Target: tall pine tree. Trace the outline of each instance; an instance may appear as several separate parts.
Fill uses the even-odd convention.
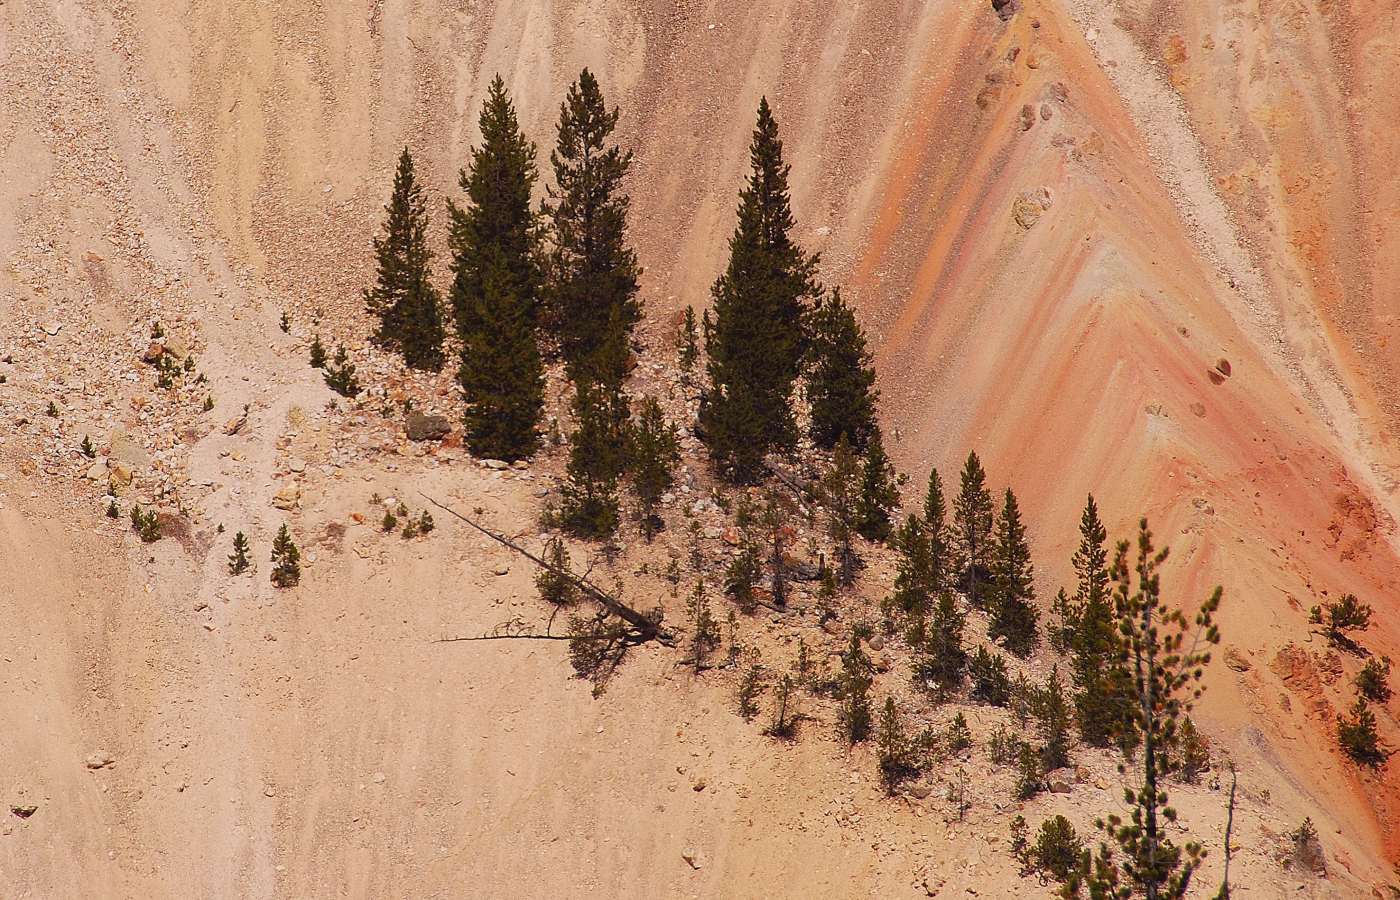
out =
[[[410,367],[438,371],[443,363],[443,326],[439,297],[430,280],[429,264],[431,259],[426,237],[428,218],[421,187],[415,180],[413,160],[406,146],[401,152],[389,204],[385,208],[384,235],[373,240],[377,272],[376,285],[364,292],[367,307],[381,319],[375,337],[385,346],[398,346]]]
[[[575,381],[581,368],[593,366],[593,356],[607,339],[610,328],[620,329],[625,339],[642,316],[636,296],[640,271],[635,254],[626,242],[626,220],[631,199],[620,190],[633,156],[608,142],[620,115],[616,108],[609,112],[595,76],[585,68],[561,105],[556,146],[551,156],[556,186],[550,189],[542,211],[550,226],[551,243],[547,253],[545,296],[549,320]],[[615,380],[610,375],[597,375],[605,380]]]
[[[884,449],[880,431],[876,427],[869,436],[865,454],[860,500],[857,509],[859,533],[869,541],[883,542],[889,539],[892,529],[892,515],[899,503],[896,475],[892,464]]]
[[[846,433],[854,449],[863,450],[869,437],[876,429],[875,410],[877,398],[873,360],[866,346],[866,338],[851,308],[843,301],[838,287],[828,298],[819,302],[808,318],[809,332],[807,393],[811,407],[810,437],[819,447],[832,448],[842,433]]]
[[[480,118],[482,145],[473,149],[470,167],[461,173],[460,183],[470,203],[462,209],[449,202],[453,264],[452,305],[462,343],[462,361],[459,377],[466,401],[465,427],[468,445],[476,455],[514,461],[531,455],[538,445],[537,428],[543,404],[543,368],[536,337],[536,306],[540,277],[537,266],[538,225],[529,200],[537,174],[534,162],[535,146],[521,134],[513,106],[498,75],[491,84]]]
[[[1078,583],[1076,592],[1069,602],[1066,643],[1070,652],[1076,714],[1082,739],[1091,746],[1106,747],[1115,737],[1130,747],[1135,736],[1125,732],[1131,720],[1132,686],[1127,671],[1119,661],[1118,631],[1112,602],[1110,573],[1108,569],[1107,532],[1100,519],[1094,498],[1090,494],[1081,517],[1079,546],[1072,560]]]
[[[817,256],[806,254],[789,236],[794,225],[787,182],[789,167],[783,161],[777,126],[766,99],[761,100],[750,150],[752,172],[740,198],[737,227],[729,243],[729,264],[712,289],[715,318],[705,336],[710,386],[701,403],[699,426],[712,456],[742,483],[760,480],[766,453],[791,447],[795,441],[795,426],[790,398],[804,350],[803,321],[809,300],[820,291],[815,279]]]
[[[959,493],[954,501],[953,530],[954,554],[954,571],[961,586],[974,606],[980,608],[987,603],[992,572],[990,568],[993,550],[992,536],[994,520],[994,509],[991,495],[986,485],[985,473],[975,452],[970,452],[961,474]]]
[[[1034,605],[1034,588],[1029,545],[1014,494],[1009,487],[1005,493],[1002,513],[998,521],[993,561],[994,587],[988,633],[991,638],[1003,638],[1009,651],[1020,657],[1026,657],[1037,643],[1038,612]]]
[[[923,521],[925,533],[929,542],[930,558],[930,587],[935,594],[948,586],[950,565],[949,536],[946,521],[946,503],[943,492],[941,477],[936,468],[931,471],[923,509]]]
[[[566,468],[567,480],[562,489],[561,519],[564,526],[578,536],[595,539],[610,537],[618,526],[619,510],[617,485],[630,457],[631,439],[628,402],[625,393],[600,382],[584,379],[577,386],[573,407],[577,425],[571,440],[570,455]]]

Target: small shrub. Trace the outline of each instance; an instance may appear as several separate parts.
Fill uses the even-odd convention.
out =
[[[1210,757],[1208,744],[1188,715],[1184,720],[1178,738],[1179,757],[1176,761],[1176,769],[1182,781],[1189,784],[1197,784],[1201,777],[1210,767]]]
[[[848,648],[842,656],[842,673],[840,681],[841,701],[838,717],[839,734],[852,745],[868,738],[873,724],[868,694],[873,680],[873,665],[861,647],[865,629],[858,627],[853,630]]]
[[[551,537],[545,546],[544,557],[549,568],[542,568],[535,578],[536,587],[542,600],[561,606],[573,603],[577,597],[577,586],[567,573],[571,572],[569,555],[563,540],[557,537]]]
[[[56,418],[60,415],[59,409],[53,401],[49,401],[46,409],[46,413],[49,417]]]
[[[1015,797],[1020,800],[1028,800],[1041,793],[1044,787],[1040,756],[1028,743],[1022,743],[1018,749],[1017,764],[1017,779],[1013,792]]]
[[[757,608],[756,588],[762,573],[762,566],[756,549],[751,545],[747,545],[731,562],[725,573],[725,590],[742,612],[751,613]]]
[[[600,692],[608,677],[621,660],[626,648],[626,627],[619,619],[600,613],[592,616],[574,615],[569,620],[569,653],[571,665],[579,676],[593,681],[595,694]]]
[[[142,511],[138,505],[133,504],[130,514],[130,518],[133,530],[137,532],[143,543],[153,543],[160,540],[162,536],[162,529],[157,513]]]
[[[249,556],[249,544],[245,535],[240,531],[234,537],[233,546],[234,552],[228,558],[228,562],[230,574],[236,576],[248,570],[251,564]]]
[[[93,445],[89,436],[85,435],[79,447],[81,453],[86,457],[90,459],[96,457],[96,449]]]
[[[166,333],[162,325],[159,321],[153,323],[150,333],[151,340],[160,340],[164,338]]]
[[[1311,607],[1309,621],[1313,624],[1322,626],[1322,632],[1337,647],[1355,652],[1359,649],[1349,632],[1366,630],[1370,624],[1372,613],[1370,605],[1361,602],[1355,595],[1348,593],[1337,601]]]
[[[356,377],[355,366],[349,360],[348,353],[344,345],[340,345],[337,350],[333,365],[327,365],[323,370],[323,376],[326,383],[332,390],[344,397],[351,398],[357,396],[361,389]]]
[[[406,540],[414,538],[418,532],[416,519],[408,518],[404,522],[401,532],[401,537]]]
[[[111,519],[116,519],[120,517],[120,512],[115,499],[109,501],[109,503],[106,512],[107,517]]]
[[[1012,684],[1008,675],[1005,659],[999,654],[992,653],[984,646],[979,646],[976,652],[969,661],[968,670],[972,684],[971,691],[971,699],[994,706],[1003,707],[1007,706],[1011,699]]]
[[[315,334],[309,348],[309,360],[311,367],[319,369],[324,369],[327,361],[327,357],[325,348],[321,341],[319,334]]]
[[[738,712],[745,721],[751,720],[758,712],[757,700],[764,690],[763,678],[764,672],[760,656],[757,650],[750,650],[749,659],[740,680],[738,690]]]
[[[433,518],[428,510],[424,510],[418,519],[417,528],[420,533],[425,534],[429,533],[435,528],[435,524]]]
[[[299,583],[300,571],[300,553],[293,541],[285,522],[273,542],[271,560],[273,567],[271,578],[274,585],[281,588],[291,587]]]
[[[798,717],[794,712],[795,702],[794,694],[795,682],[791,675],[785,673],[775,689],[773,720],[765,732],[769,736],[785,740],[789,740],[795,737]]]
[[[701,671],[710,652],[717,648],[722,641],[719,626],[711,611],[703,580],[697,583],[687,606],[687,610],[691,625],[691,639],[692,661],[697,674]]]
[[[1380,745],[1375,714],[1370,710],[1364,697],[1358,696],[1348,716],[1338,716],[1338,738],[1342,749],[1354,762],[1373,768],[1378,768],[1386,762],[1389,752]]]
[[[203,405],[203,409],[205,412],[212,411],[215,405],[212,395],[207,395]]]
[[[183,368],[186,373],[193,373],[196,367],[196,361],[192,355],[186,357],[183,364]]]
[[[1327,873],[1325,854],[1316,829],[1310,818],[1305,818],[1301,825],[1288,835],[1288,851],[1283,861],[1285,868],[1302,870],[1324,878]]]
[[[386,533],[394,531],[398,526],[398,519],[391,510],[386,510],[381,523],[382,530]]]
[[[1372,658],[1368,660],[1356,677],[1355,684],[1360,694],[1370,701],[1383,704],[1389,701],[1392,695],[1392,691],[1387,682],[1391,668],[1390,657]]]
[[[1015,762],[1019,757],[1020,749],[1024,742],[1014,734],[1003,724],[999,724],[988,739],[988,751],[991,761],[998,765],[1009,765]]]
[[[1063,815],[1058,815],[1041,823],[1036,842],[1027,850],[1028,861],[1032,870],[1049,876],[1062,883],[1068,880],[1072,874],[1080,868],[1085,852],[1084,845],[1070,822]]]
[[[291,320],[287,312],[283,311],[280,316],[279,325],[280,329],[285,333],[289,333],[290,331]]]
[[[957,756],[971,748],[973,741],[970,729],[964,715],[960,712],[954,716],[943,735],[943,745],[947,753],[952,756]]]

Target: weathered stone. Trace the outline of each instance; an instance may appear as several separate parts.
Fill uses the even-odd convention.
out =
[[[150,465],[150,457],[143,447],[123,429],[117,428],[111,432],[109,439],[109,461],[121,462],[134,469],[142,469]]]
[[[101,481],[108,478],[109,474],[108,464],[106,458],[100,458],[91,465],[85,474],[86,479],[92,481]]]
[[[416,411],[411,413],[406,417],[405,430],[408,438],[413,441],[440,440],[450,434],[450,423],[446,416],[426,414]]]
[[[165,352],[165,345],[161,341],[153,340],[148,345],[147,349],[142,353],[141,360],[146,363],[151,364],[156,364],[161,360]]]
[[[301,495],[301,488],[294,482],[285,482],[273,497],[272,504],[276,509],[289,510],[298,506]]]
[[[115,763],[115,759],[110,753],[103,751],[99,751],[93,753],[86,757],[85,762],[85,766],[89,769],[95,770],[105,768],[110,766]]]
[[[224,434],[232,436],[240,432],[246,424],[248,419],[246,408],[243,412],[225,422],[223,429]]]
[[[703,860],[699,853],[699,851],[690,847],[686,847],[682,852],[682,859],[693,869],[698,870],[702,868],[703,864]]]
[[[1248,672],[1252,667],[1250,661],[1242,655],[1240,651],[1234,646],[1228,646],[1224,652],[1224,660],[1226,665],[1233,670],[1239,672]]]
[[[1052,201],[1048,189],[1043,187],[1022,192],[1013,203],[1013,217],[1019,226],[1025,229],[1030,229],[1037,223],[1045,211],[1051,207]]]
[[[112,495],[121,496],[132,483],[134,475],[133,470],[125,464],[119,461],[109,461],[109,484]]]
[[[508,463],[497,459],[482,459],[481,464],[486,468],[499,471],[509,468]]]

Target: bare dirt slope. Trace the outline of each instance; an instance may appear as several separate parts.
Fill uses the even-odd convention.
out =
[[[876,803],[869,780],[831,798],[828,783],[849,774],[825,742],[776,755],[724,710],[724,697],[646,659],[602,701],[592,701],[546,645],[486,654],[426,643],[436,634],[487,629],[530,594],[526,574],[464,537],[386,545],[348,517],[414,482],[528,525],[534,485],[449,458],[406,456],[365,417],[322,410],[329,395],[300,360],[313,310],[327,333],[357,344],[366,332],[357,301],[397,149],[412,146],[440,211],[473,142],[479,96],[495,72],[508,80],[527,130],[547,149],[563,87],[587,64],[622,110],[621,138],[635,149],[633,224],[653,337],[685,303],[701,305],[721,264],[757,97],[768,94],[784,129],[803,241],[823,253],[825,279],[847,286],[876,342],[887,418],[899,464],[919,477],[977,447],[996,481],[1015,485],[1033,528],[1045,597],[1054,593],[1083,494],[1094,490],[1118,532],[1143,510],[1172,544],[1184,600],[1226,584],[1222,628],[1245,668],[1214,668],[1205,722],[1272,802],[1273,827],[1313,815],[1362,886],[1380,882],[1400,852],[1396,777],[1360,777],[1335,755],[1331,713],[1348,702],[1354,660],[1333,661],[1307,635],[1306,608],[1353,589],[1381,613],[1367,644],[1400,657],[1395,605],[1395,291],[1397,11],[1378,3],[1026,3],[1005,22],[985,3],[602,2],[354,4],[8,0],[0,12],[0,348],[14,357],[1,398],[3,633],[4,790],[43,801],[24,831],[0,836],[0,874],[19,896],[451,896],[465,892],[718,895],[723,884],[844,897],[858,875],[907,891],[927,859],[982,848],[963,879],[1010,871],[1004,855]],[[84,433],[136,473],[129,497],[190,513],[188,534],[145,549],[100,516],[101,483],[73,450]],[[246,530],[261,549],[288,517],[316,557],[298,595],[227,578],[217,524]],[[216,409],[198,413],[205,386],[160,393],[136,359],[158,319],[198,356]],[[453,412],[447,380],[410,386]],[[298,509],[271,506],[286,481],[303,489]],[[233,436],[219,427],[247,404],[250,423]],[[678,859],[693,844],[710,858],[697,873]],[[89,772],[84,758],[103,751],[117,764]],[[697,771],[725,790],[690,790]],[[291,336],[275,327],[283,309],[297,320]],[[549,860],[587,860],[588,875]]]

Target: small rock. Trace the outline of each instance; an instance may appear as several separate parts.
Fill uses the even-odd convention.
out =
[[[141,354],[141,360],[146,363],[151,364],[158,363],[165,354],[165,345],[160,341],[154,340],[149,343],[147,349]]]
[[[697,850],[688,846],[682,852],[682,858],[692,869],[697,870],[702,868],[703,862]]]
[[[1037,223],[1045,211],[1051,207],[1052,201],[1048,189],[1043,187],[1022,192],[1014,201],[1012,211],[1014,220],[1021,227],[1028,230]]]
[[[51,321],[42,324],[38,327],[48,336],[56,336],[61,330],[63,326],[62,323]]]
[[[109,487],[112,494],[119,496],[131,485],[134,476],[131,468],[120,462],[109,462]]]
[[[917,782],[910,786],[909,791],[910,795],[917,799],[925,799],[929,797],[932,791],[932,786],[925,782]]]
[[[101,481],[108,478],[109,472],[107,460],[104,458],[96,461],[91,465],[85,474],[86,479],[92,481]]]
[[[89,769],[96,770],[108,767],[114,764],[115,760],[112,755],[104,751],[98,751],[88,756],[85,760],[85,766]]]
[[[291,510],[299,504],[301,493],[300,487],[295,482],[288,482],[283,484],[273,498],[272,505],[276,508],[284,510]]]
[[[304,459],[294,458],[288,461],[288,470],[293,473],[304,473],[307,464]]]
[[[499,565],[493,569],[493,574],[496,576],[504,576],[510,573],[510,567],[506,565]]]
[[[693,779],[691,785],[694,792],[701,792],[705,790],[707,786],[707,779],[703,777],[697,777]]]
[[[1236,647],[1231,646],[1226,648],[1224,655],[1224,660],[1226,665],[1233,670],[1239,672],[1247,672],[1253,667],[1248,659],[1244,657]]]
[[[372,774],[372,781],[377,784],[382,784],[387,780],[385,775],[382,771],[378,771]]]
[[[37,805],[31,804],[18,804],[11,805],[10,809],[13,815],[22,819],[26,819],[32,816],[37,810]]]
[[[877,651],[884,650],[886,642],[884,635],[876,633],[868,642],[871,649]]]
[[[223,426],[223,430],[224,434],[232,436],[238,434],[246,425],[248,418],[246,410],[245,411],[227,421]]]
[[[425,414],[417,411],[411,413],[406,417],[405,430],[410,441],[419,441],[440,440],[446,437],[450,432],[450,423],[446,416]]]
[[[489,469],[498,471],[508,469],[509,465],[504,461],[497,459],[483,459],[480,464]]]
[[[1049,781],[1049,792],[1059,794],[1069,794],[1071,791],[1071,787],[1065,780],[1059,779]]]

